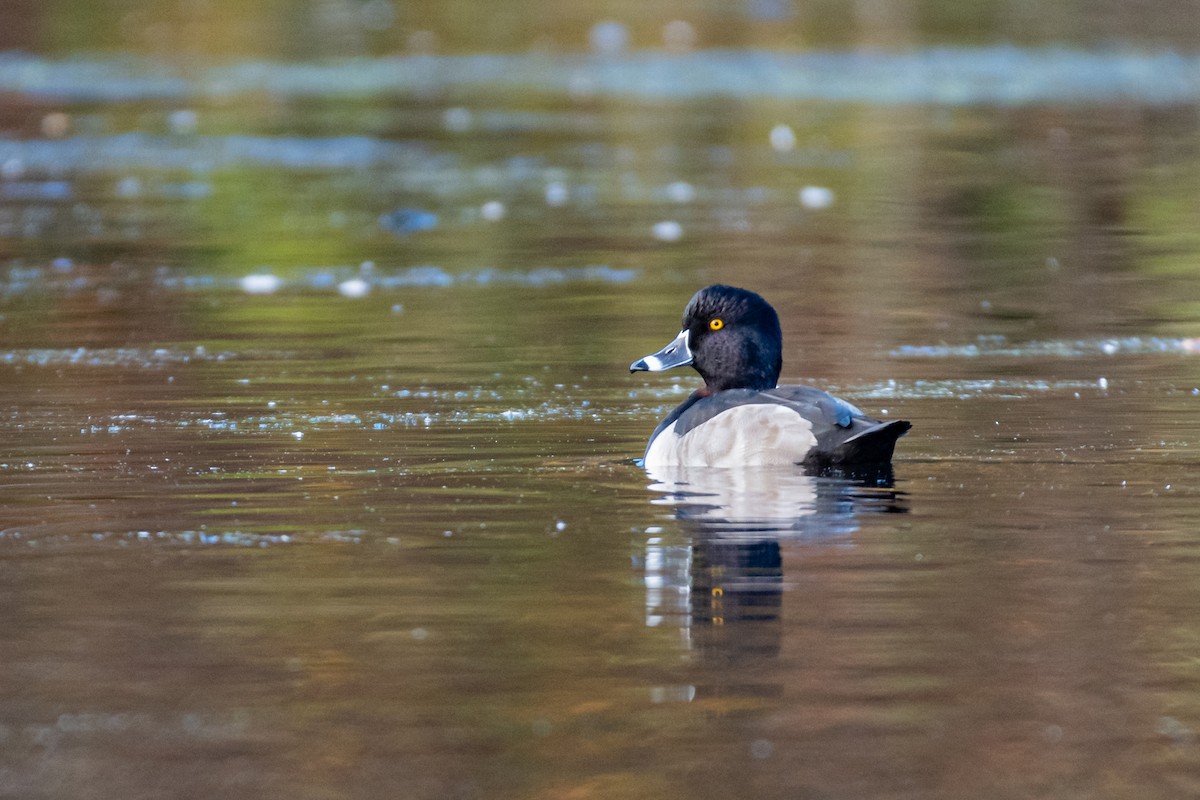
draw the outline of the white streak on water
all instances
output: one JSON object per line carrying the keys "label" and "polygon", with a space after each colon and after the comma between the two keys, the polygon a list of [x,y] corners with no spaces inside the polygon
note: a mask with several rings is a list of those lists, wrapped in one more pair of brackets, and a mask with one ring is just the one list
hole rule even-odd
{"label": "white streak on water", "polygon": [[[497,285],[541,287],[581,282],[619,284],[629,283],[639,276],[639,270],[597,265],[558,268],[546,267],[523,270],[491,268],[478,268],[451,272],[432,264],[392,269],[372,269],[370,283],[359,277],[362,267],[347,266],[313,267],[291,271],[286,286],[319,291],[335,290],[349,297],[362,297],[371,290],[388,291],[412,288],[442,288],[458,286],[483,287]],[[272,274],[261,273],[238,277],[189,273],[162,268],[149,277],[157,289],[169,291],[210,291],[222,289],[235,289],[252,294],[272,294],[285,286],[285,280]],[[33,267],[17,266],[0,272],[0,297],[35,292],[74,292],[104,287],[104,278],[66,273],[54,267]]]}
{"label": "white streak on water", "polygon": [[1167,50],[1093,50],[994,46],[927,48],[904,52],[824,51],[793,53],[758,50],[713,50],[678,53],[639,51],[612,56],[525,54],[358,58],[318,64],[253,61],[184,69],[164,62],[130,57],[54,60],[13,53],[0,58],[0,92],[54,99],[110,102],[159,99],[183,102],[261,94],[284,97],[366,97],[467,89],[577,94],[584,82],[590,95],[679,100],[711,96],[749,97],[882,104],[1025,105],[1050,102],[1086,104],[1128,101],[1147,106],[1200,100],[1200,57]]}
{"label": "white streak on water", "polygon": [[1093,357],[1100,355],[1189,354],[1200,352],[1200,340],[1193,338],[1180,338],[1149,336],[1126,337],[1085,340],[1053,340],[1012,343],[1003,337],[983,337],[973,344],[902,345],[889,352],[893,358],[1043,358],[1047,357],[1066,358]]}

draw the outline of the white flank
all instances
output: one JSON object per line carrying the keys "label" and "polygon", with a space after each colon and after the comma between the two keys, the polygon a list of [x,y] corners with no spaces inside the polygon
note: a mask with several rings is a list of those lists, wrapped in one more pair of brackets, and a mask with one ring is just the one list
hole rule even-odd
{"label": "white flank", "polygon": [[801,462],[816,443],[811,423],[790,408],[774,404],[746,404],[727,410],[681,436],[675,435],[675,423],[662,431],[652,442],[645,457],[645,468],[650,469],[678,466],[698,466],[728,468],[795,464]]}

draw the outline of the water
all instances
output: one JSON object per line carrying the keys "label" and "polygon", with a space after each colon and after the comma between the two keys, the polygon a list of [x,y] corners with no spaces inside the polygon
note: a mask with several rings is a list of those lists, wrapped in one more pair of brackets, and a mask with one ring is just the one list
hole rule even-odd
{"label": "water", "polygon": [[[0,564],[0,796],[9,797],[929,797],[1175,798],[1200,792],[1196,551],[1200,506],[1200,306],[1197,301],[1195,56],[1176,39],[1108,48],[1089,41],[788,52],[750,36],[719,51],[646,52],[644,19],[624,31],[578,25],[601,55],[518,51],[484,48],[460,30],[450,54],[396,58],[369,43],[303,63],[284,50],[208,60],[37,46],[0,60]],[[626,365],[671,338],[690,293],[717,279],[759,289],[781,311],[787,381],[815,383],[882,417],[911,419],[889,481],[858,481],[780,471],[647,473],[635,464],[655,423],[696,386],[694,374],[628,375]],[[742,11],[766,27],[799,13],[791,4],[748,3]]]}

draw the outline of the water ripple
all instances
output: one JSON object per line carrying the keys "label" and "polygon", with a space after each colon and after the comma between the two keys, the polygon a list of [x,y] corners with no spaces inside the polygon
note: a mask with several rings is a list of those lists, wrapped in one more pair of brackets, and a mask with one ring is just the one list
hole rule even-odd
{"label": "water ripple", "polygon": [[1091,103],[1125,101],[1148,105],[1200,100],[1200,57],[1168,51],[1106,50],[996,46],[980,48],[928,48],[903,52],[865,51],[823,51],[792,53],[755,50],[714,50],[682,54],[636,52],[614,57],[576,55],[524,54],[356,58],[321,64],[254,61],[184,70],[158,61],[128,57],[53,61],[15,53],[0,59],[0,92],[82,101],[211,100],[262,93],[287,97],[372,97],[455,89],[536,91],[579,96],[630,96],[648,99],[685,99],[709,96],[753,97],[889,104],[1020,105],[1053,102]]}
{"label": "water ripple", "polygon": [[[349,297],[360,297],[374,290],[389,291],[418,288],[485,287],[501,285],[536,288],[575,283],[627,284],[640,276],[640,270],[630,268],[617,268],[602,264],[573,267],[539,267],[528,269],[504,269],[489,267],[451,271],[432,265],[379,269],[370,261],[356,267],[348,265],[287,270],[285,278],[266,271],[239,276],[207,274],[160,268],[145,280],[161,291],[186,291],[240,290],[249,294],[265,295],[288,290],[338,292]],[[0,297],[39,292],[75,292],[119,287],[121,281],[130,280],[130,275],[90,274],[65,258],[47,267],[16,266],[0,272]],[[362,282],[357,292],[347,291],[347,282]]]}
{"label": "water ripple", "polygon": [[903,345],[892,350],[889,355],[898,358],[1042,358],[1046,357],[1063,358],[1093,357],[1097,355],[1190,354],[1200,352],[1200,339],[1147,336],[1078,340],[1054,340],[1011,343],[1004,337],[981,337],[979,341],[967,344]]}
{"label": "water ripple", "polygon": [[[248,357],[246,353],[239,355],[228,351],[210,352],[201,345],[191,349],[159,348],[30,348],[0,351],[0,364],[45,367],[80,366],[89,367],[113,367],[149,369],[201,361],[222,361]],[[280,357],[280,354],[257,353],[254,357]]]}

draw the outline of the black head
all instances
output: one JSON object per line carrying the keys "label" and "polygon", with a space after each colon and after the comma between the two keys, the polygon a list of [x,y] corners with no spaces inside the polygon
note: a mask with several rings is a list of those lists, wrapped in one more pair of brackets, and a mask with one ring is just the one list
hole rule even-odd
{"label": "black head", "polygon": [[776,387],[782,363],[782,337],[778,317],[773,308],[759,295],[743,289],[721,285],[712,285],[697,292],[686,306],[680,334],[663,349],[631,364],[630,371],[660,371],[690,364],[702,375],[709,392],[738,388],[761,390]]}
{"label": "black head", "polygon": [[704,379],[708,388],[714,392],[734,388],[763,389],[775,388],[782,366],[782,334],[777,313],[760,295],[744,289],[717,284],[706,287],[695,294],[684,309],[682,326],[688,333],[688,345],[693,355],[693,366]]}
{"label": "black head", "polygon": [[717,392],[729,389],[772,389],[779,384],[779,372],[784,364],[784,337],[779,329],[779,316],[766,300],[751,291],[713,284],[696,292],[683,312],[683,330],[666,347],[631,364],[628,371],[635,372],[645,369],[655,372],[691,364],[701,376],[708,392]]}

